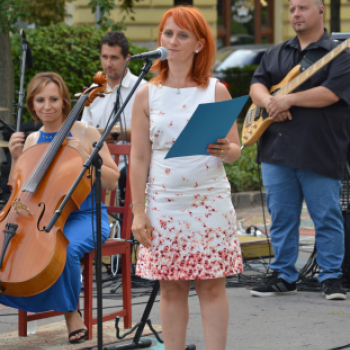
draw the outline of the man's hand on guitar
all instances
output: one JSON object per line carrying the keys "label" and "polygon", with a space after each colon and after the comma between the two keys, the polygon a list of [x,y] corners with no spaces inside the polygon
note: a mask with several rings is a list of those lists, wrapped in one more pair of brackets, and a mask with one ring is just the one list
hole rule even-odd
{"label": "man's hand on guitar", "polygon": [[291,114],[289,110],[292,105],[290,102],[290,96],[288,95],[279,95],[277,96],[270,96],[270,100],[268,102],[266,106],[266,110],[271,118],[278,122],[282,122],[288,119],[288,120],[292,120],[292,118]]}
{"label": "man's hand on guitar", "polygon": [[279,114],[275,115],[273,116],[275,117],[271,117],[274,121],[279,122],[283,122],[287,120],[287,119],[290,120],[292,119],[291,115],[289,111],[285,112],[283,112]]}

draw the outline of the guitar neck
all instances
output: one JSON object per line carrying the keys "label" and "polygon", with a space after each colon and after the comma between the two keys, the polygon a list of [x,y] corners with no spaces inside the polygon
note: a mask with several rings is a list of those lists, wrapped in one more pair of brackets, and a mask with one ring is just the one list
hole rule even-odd
{"label": "guitar neck", "polygon": [[281,89],[277,91],[274,95],[285,95],[290,93],[300,86],[307,80],[321,69],[349,47],[350,39],[348,39],[327,54],[307,69],[302,73],[293,79]]}

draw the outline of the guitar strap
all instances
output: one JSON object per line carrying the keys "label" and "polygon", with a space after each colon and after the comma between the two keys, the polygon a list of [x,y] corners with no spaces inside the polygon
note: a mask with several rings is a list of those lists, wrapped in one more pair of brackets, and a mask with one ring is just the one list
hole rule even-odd
{"label": "guitar strap", "polygon": [[[308,51],[303,58],[300,63],[300,71],[302,72],[311,66],[329,52],[329,51],[321,47],[316,49],[310,50]],[[335,41],[331,40],[332,49],[334,49],[337,45],[336,46],[337,41]]]}

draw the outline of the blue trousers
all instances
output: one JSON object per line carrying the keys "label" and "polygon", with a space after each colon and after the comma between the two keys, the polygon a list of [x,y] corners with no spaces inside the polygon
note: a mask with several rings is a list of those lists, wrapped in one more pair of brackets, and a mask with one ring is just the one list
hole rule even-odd
{"label": "blue trousers", "polygon": [[285,166],[268,163],[261,163],[263,182],[266,189],[268,210],[271,216],[272,224],[270,230],[271,241],[276,261],[270,264],[270,268],[279,273],[279,277],[290,283],[297,281],[299,275],[295,266],[299,250],[299,235],[300,217],[304,198],[308,211],[315,227],[317,256],[316,260],[322,271],[318,277],[319,282],[331,278],[340,278],[342,274],[341,267],[344,255],[344,233],[342,211],[340,202],[341,186],[341,181],[327,177],[308,171]]}

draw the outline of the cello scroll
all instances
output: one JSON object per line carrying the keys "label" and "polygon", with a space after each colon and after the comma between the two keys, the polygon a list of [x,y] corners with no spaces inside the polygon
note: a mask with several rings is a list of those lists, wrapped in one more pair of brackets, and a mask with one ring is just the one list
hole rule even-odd
{"label": "cello scroll", "polygon": [[107,90],[107,78],[104,72],[98,71],[95,75],[93,79],[94,83],[98,85],[99,86],[93,86],[89,88],[83,88],[83,93],[79,93],[75,94],[75,97],[79,97],[88,93],[89,93],[89,96],[86,102],[85,101],[85,106],[89,106],[94,100],[97,97],[104,97],[106,93],[107,94],[111,93],[111,91]]}

